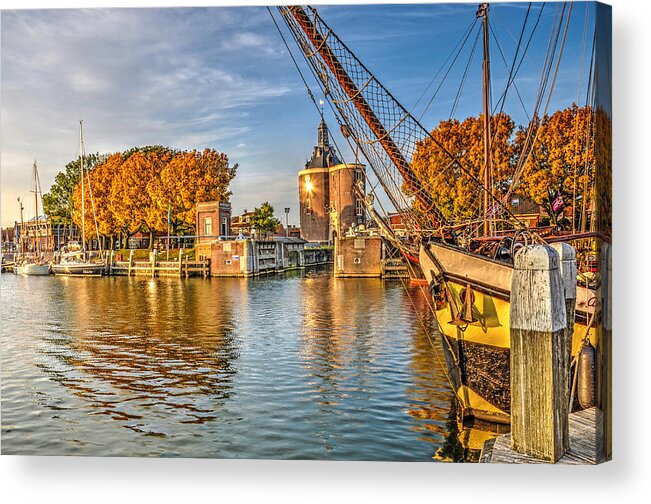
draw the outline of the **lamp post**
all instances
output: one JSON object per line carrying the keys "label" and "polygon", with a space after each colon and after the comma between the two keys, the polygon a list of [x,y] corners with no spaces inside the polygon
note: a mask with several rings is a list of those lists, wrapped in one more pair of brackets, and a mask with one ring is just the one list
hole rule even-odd
{"label": "lamp post", "polygon": [[288,237],[289,233],[288,217],[290,210],[290,208],[289,207],[285,207],[284,210],[286,218],[286,237]]}

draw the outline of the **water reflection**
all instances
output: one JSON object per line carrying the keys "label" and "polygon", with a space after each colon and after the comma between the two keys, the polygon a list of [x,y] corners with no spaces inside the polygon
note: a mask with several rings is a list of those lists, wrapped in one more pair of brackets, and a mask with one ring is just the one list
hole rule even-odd
{"label": "water reflection", "polygon": [[348,460],[467,460],[475,456],[467,448],[473,442],[456,420],[454,397],[447,383],[435,327],[425,292],[373,279],[334,279],[328,269],[276,278],[244,279],[111,278],[19,277],[2,275],[2,453],[327,459]]}
{"label": "water reflection", "polygon": [[126,279],[114,278],[98,281],[81,278],[60,277],[53,280],[62,282],[61,297],[56,303],[69,329],[68,335],[50,335],[43,338],[49,343],[43,352],[53,358],[39,364],[40,368],[76,396],[85,400],[92,414],[106,415],[114,420],[123,421],[125,427],[152,435],[165,435],[138,421],[144,418],[142,409],[161,415],[175,415],[179,424],[201,423],[216,419],[215,409],[223,405],[232,393],[232,375],[237,372],[232,363],[238,356],[234,333],[232,290],[197,289],[201,284],[179,279]]}

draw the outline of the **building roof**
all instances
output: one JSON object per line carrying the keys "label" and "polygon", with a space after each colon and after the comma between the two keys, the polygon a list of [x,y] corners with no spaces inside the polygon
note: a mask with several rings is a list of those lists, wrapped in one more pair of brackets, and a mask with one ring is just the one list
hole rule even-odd
{"label": "building roof", "polygon": [[510,211],[515,215],[541,214],[541,207],[537,204],[529,199],[521,195],[516,194],[512,196],[508,206]]}
{"label": "building roof", "polygon": [[341,163],[334,147],[329,144],[329,131],[323,117],[318,128],[318,144],[314,149],[312,156],[307,162],[305,166],[307,168],[325,168],[336,165]]}

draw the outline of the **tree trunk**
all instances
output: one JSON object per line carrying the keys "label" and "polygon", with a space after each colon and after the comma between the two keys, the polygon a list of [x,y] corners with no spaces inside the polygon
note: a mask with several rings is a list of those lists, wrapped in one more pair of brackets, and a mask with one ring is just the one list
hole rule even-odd
{"label": "tree trunk", "polygon": [[149,250],[152,250],[153,248],[153,232],[151,231],[149,231]]}

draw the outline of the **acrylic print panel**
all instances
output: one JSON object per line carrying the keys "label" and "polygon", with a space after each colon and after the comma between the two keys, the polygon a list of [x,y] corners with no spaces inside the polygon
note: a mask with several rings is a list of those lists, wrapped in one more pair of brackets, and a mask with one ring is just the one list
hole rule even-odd
{"label": "acrylic print panel", "polygon": [[523,3],[111,9],[9,10],[2,11],[2,454],[401,461],[598,463],[611,457],[611,262],[611,80],[610,7],[588,3]]}

